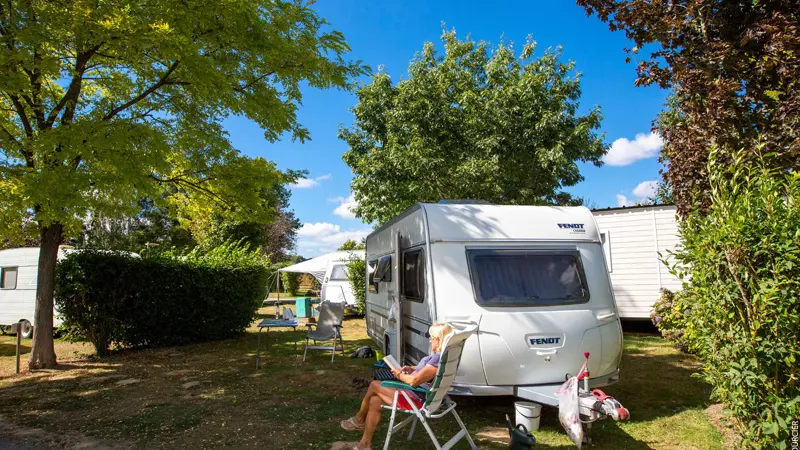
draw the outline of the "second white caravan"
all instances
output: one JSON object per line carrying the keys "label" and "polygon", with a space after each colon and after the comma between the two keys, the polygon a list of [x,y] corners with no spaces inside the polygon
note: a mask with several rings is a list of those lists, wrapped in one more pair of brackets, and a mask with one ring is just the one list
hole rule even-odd
{"label": "second white caravan", "polygon": [[591,212],[583,207],[508,206],[439,203],[415,205],[366,237],[367,283],[367,332],[381,349],[413,364],[430,351],[427,328],[435,321],[470,322],[478,325],[478,332],[466,343],[452,393],[468,395],[513,395],[546,404],[557,405],[555,391],[568,377],[576,375],[584,361],[584,352],[590,352],[590,386],[598,387],[617,382],[622,348],[622,333],[598,230]]}

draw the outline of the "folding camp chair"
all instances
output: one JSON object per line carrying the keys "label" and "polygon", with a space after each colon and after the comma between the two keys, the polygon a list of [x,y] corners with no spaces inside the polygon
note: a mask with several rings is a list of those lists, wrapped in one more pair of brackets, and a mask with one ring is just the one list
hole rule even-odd
{"label": "folding camp chair", "polygon": [[[310,323],[306,324],[308,331],[303,361],[305,361],[308,348],[309,349],[331,350],[331,363],[333,363],[336,350],[340,349],[344,358],[344,350],[341,332],[342,324],[344,313],[344,302],[337,302],[323,301],[320,305],[320,314],[316,324]],[[321,345],[317,345],[317,341],[330,341],[334,341],[332,346]],[[309,345],[309,339],[314,341],[314,345]],[[337,337],[339,341],[339,346],[337,347],[336,341]],[[313,331],[312,327],[317,327]]]}
{"label": "folding camp chair", "polygon": [[[407,439],[411,440],[418,421],[424,426],[437,450],[448,450],[465,437],[472,449],[477,449],[464,424],[455,410],[456,404],[446,394],[456,374],[465,342],[476,329],[475,324],[462,329],[457,329],[444,339],[439,367],[430,390],[412,386],[398,381],[385,381],[380,384],[386,387],[396,388],[393,404],[384,408],[392,411],[387,434],[383,450],[388,450],[392,435],[404,427],[410,422],[412,427]],[[442,418],[449,413],[452,413],[461,430],[442,446],[438,441],[427,420]],[[409,396],[409,390],[425,393],[426,399],[422,407],[418,408]],[[394,426],[396,412],[401,412],[412,415]],[[412,409],[402,409],[398,408],[399,395],[404,396],[407,403]]]}

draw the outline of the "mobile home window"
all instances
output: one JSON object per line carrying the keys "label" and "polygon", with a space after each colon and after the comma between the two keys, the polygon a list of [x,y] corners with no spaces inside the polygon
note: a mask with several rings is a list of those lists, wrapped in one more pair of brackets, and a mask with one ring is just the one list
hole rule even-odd
{"label": "mobile home window", "polygon": [[545,306],[584,303],[590,299],[578,250],[482,250],[467,250],[468,264],[477,302],[485,306]]}
{"label": "mobile home window", "polygon": [[16,289],[17,279],[18,267],[5,267],[0,270],[0,289]]}
{"label": "mobile home window", "polygon": [[346,265],[333,265],[331,272],[330,281],[344,281],[348,280],[348,270]]}
{"label": "mobile home window", "polygon": [[424,259],[424,252],[420,249],[405,252],[403,255],[403,295],[408,300],[419,302],[424,302],[425,286],[425,281],[424,274],[425,270]]}

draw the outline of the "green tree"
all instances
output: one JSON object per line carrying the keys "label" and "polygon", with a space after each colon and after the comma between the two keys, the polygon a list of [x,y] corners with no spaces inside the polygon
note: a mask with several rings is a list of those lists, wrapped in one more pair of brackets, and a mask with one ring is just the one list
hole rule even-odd
{"label": "green tree", "polygon": [[223,7],[217,2],[132,2],[128,0],[90,1],[11,0],[0,5],[0,183],[0,226],[14,228],[31,212],[41,238],[34,339],[29,365],[32,369],[56,365],[52,339],[53,287],[57,249],[63,236],[77,231],[88,211],[106,218],[134,212],[136,198],[159,198],[167,186],[177,191],[168,197],[189,209],[221,208],[244,220],[272,214],[254,190],[293,181],[297,173],[284,173],[262,158],[248,159],[233,148],[221,124],[230,115],[244,116],[261,126],[268,141],[275,141],[285,133],[303,142],[310,134],[296,120],[301,84],[319,88],[346,87],[349,78],[365,72],[363,66],[342,59],[349,48],[340,32],[322,30],[327,23],[301,0],[228,0]]}
{"label": "green tree", "polygon": [[352,239],[348,239],[337,249],[338,251],[359,250],[365,250],[365,242],[364,240],[360,243]]}
{"label": "green tree", "polygon": [[[735,1],[723,0],[577,0],[578,4],[608,23],[611,30],[622,30],[635,45],[629,52],[652,49],[650,55],[640,60],[636,85],[654,85],[673,90],[666,109],[653,125],[664,139],[661,159],[666,168],[663,177],[673,190],[679,214],[685,216],[696,207],[705,210],[710,206],[711,196],[707,164],[710,150],[714,145],[718,150],[718,162],[722,169],[732,161],[732,154],[743,148],[755,149],[759,147],[778,156],[769,160],[777,169],[800,170],[800,58],[800,8],[795,0]],[[751,155],[755,164],[759,156],[754,150]]]}
{"label": "green tree", "polygon": [[561,189],[582,181],[577,161],[590,162],[599,166],[606,149],[602,137],[595,132],[601,121],[600,108],[594,108],[585,115],[577,115],[580,92],[579,75],[571,75],[575,64],[559,62],[559,51],[548,50],[538,58],[534,58],[535,42],[528,40],[518,59],[512,46],[502,44],[493,49],[486,42],[460,41],[454,32],[443,32],[444,56],[438,55],[433,43],[428,42],[410,64],[409,77],[395,84],[386,72],[379,72],[357,92],[358,103],[352,110],[355,116],[354,127],[340,129],[340,137],[350,146],[343,158],[355,175],[351,187],[358,204],[352,211],[364,221],[382,223],[419,201],[437,201],[443,199],[479,199],[502,204],[580,204],[580,200]]}

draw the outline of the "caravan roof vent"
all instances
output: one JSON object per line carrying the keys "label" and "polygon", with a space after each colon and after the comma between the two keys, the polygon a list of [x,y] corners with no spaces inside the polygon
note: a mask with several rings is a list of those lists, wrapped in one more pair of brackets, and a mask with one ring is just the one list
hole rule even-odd
{"label": "caravan roof vent", "polygon": [[439,204],[490,204],[490,202],[484,200],[476,199],[445,199],[439,201]]}

